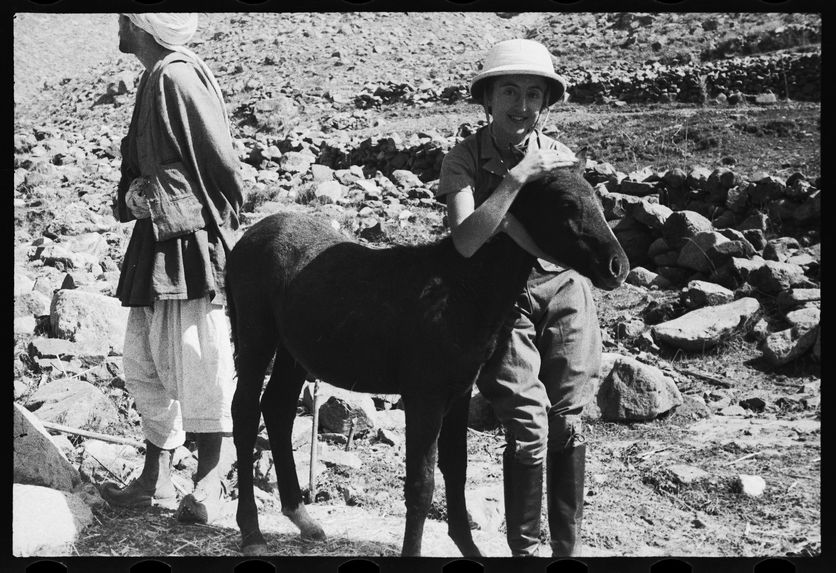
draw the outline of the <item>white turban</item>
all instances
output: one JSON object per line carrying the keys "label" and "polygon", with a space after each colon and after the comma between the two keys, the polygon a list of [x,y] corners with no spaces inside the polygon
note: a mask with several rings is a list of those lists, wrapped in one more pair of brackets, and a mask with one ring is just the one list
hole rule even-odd
{"label": "white turban", "polygon": [[124,15],[135,25],[150,34],[159,45],[167,49],[181,53],[193,59],[207,77],[220,101],[223,115],[228,127],[229,123],[221,90],[213,74],[200,57],[182,45],[189,41],[197,30],[198,18],[197,13],[125,13]]}
{"label": "white turban", "polygon": [[125,14],[133,24],[141,28],[153,36],[160,45],[168,49],[183,45],[188,42],[197,30],[198,17],[196,13],[142,13],[138,14]]}

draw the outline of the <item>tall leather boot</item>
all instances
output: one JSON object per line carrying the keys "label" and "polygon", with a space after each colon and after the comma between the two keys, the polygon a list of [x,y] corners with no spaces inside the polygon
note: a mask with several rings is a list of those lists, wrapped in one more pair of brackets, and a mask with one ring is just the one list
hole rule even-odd
{"label": "tall leather boot", "polygon": [[553,556],[558,557],[575,555],[580,546],[580,536],[583,511],[586,444],[561,451],[548,451],[547,456],[547,505],[550,540]]}
{"label": "tall leather boot", "polygon": [[539,545],[541,522],[543,471],[542,463],[533,464],[523,464],[514,459],[513,453],[506,450],[503,454],[503,475],[507,536],[507,540],[513,556],[536,556]]}

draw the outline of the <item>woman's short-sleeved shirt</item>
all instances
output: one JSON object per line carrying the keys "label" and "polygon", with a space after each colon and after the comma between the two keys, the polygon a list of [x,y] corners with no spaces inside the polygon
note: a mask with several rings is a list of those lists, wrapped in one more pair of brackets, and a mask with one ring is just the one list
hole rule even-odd
{"label": "woman's short-sleeved shirt", "polygon": [[[483,127],[453,147],[443,160],[436,196],[439,201],[446,202],[446,195],[467,189],[473,193],[475,206],[478,207],[496,188],[510,169],[515,165],[504,162],[492,139],[488,127]],[[531,135],[536,145],[543,149],[551,149],[571,153],[567,146],[535,130]]]}

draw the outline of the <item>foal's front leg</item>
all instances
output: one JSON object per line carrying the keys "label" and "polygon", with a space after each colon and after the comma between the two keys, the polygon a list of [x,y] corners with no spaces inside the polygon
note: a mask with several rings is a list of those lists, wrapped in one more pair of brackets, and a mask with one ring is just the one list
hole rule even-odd
{"label": "foal's front leg", "polygon": [[444,476],[446,493],[448,519],[448,534],[464,556],[482,556],[481,552],[475,544],[471,532],[466,504],[465,490],[467,467],[467,422],[471,391],[469,387],[466,392],[454,398],[444,419],[438,442],[438,452],[439,466]]}
{"label": "foal's front leg", "polygon": [[405,409],[406,427],[406,477],[405,488],[406,522],[402,552],[402,556],[420,556],[423,531],[426,516],[432,500],[434,485],[434,474],[437,458],[437,444],[445,403],[441,400],[426,396],[409,396],[403,395]]}

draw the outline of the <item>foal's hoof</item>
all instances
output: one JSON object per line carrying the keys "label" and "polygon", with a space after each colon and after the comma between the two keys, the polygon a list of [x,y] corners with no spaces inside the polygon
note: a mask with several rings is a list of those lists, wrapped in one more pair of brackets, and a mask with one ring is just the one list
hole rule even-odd
{"label": "foal's hoof", "polygon": [[306,540],[321,541],[326,539],[326,535],[323,529],[317,524],[312,525],[302,529],[300,534],[302,539]]}
{"label": "foal's hoof", "polygon": [[246,556],[258,556],[267,555],[267,548],[266,544],[252,544],[242,548],[241,552]]}
{"label": "foal's hoof", "polygon": [[320,541],[326,538],[325,532],[319,524],[313,519],[309,515],[303,504],[292,510],[283,509],[282,513],[287,517],[299,528],[302,539]]}

